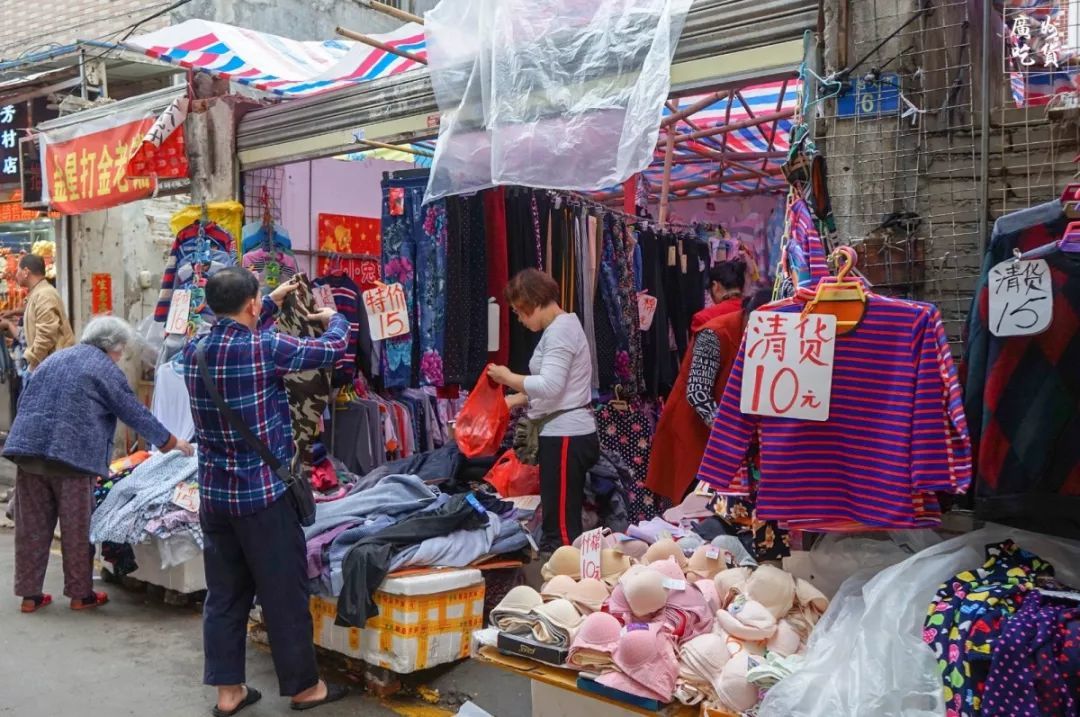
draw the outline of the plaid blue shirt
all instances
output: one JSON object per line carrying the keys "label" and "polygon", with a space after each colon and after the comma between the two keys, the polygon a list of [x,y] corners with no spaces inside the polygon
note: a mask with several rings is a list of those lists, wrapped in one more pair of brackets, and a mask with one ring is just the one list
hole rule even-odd
{"label": "plaid blue shirt", "polygon": [[[349,327],[347,319],[337,313],[322,337],[311,339],[296,338],[273,330],[252,331],[238,322],[221,319],[205,338],[207,366],[223,398],[284,465],[289,466],[293,452],[290,412],[283,377],[290,373],[332,367],[345,352]],[[200,499],[202,508],[236,517],[254,513],[272,504],[286,491],[286,487],[238,432],[230,428],[205,389],[197,364],[195,341],[184,349],[185,380],[190,395],[199,454]],[[268,327],[278,309],[269,297],[264,297],[259,326]]]}

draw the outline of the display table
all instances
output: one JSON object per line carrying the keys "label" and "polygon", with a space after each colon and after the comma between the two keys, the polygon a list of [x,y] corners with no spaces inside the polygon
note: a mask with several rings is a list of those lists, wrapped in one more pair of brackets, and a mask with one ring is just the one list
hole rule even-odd
{"label": "display table", "polygon": [[659,714],[669,717],[735,717],[729,713],[715,711],[703,712],[701,708],[675,704],[668,707],[658,713],[599,695],[582,691],[577,686],[578,672],[546,665],[523,658],[504,654],[493,647],[485,646],[479,648],[473,655],[473,659],[531,680],[532,706],[532,717],[628,717]]}

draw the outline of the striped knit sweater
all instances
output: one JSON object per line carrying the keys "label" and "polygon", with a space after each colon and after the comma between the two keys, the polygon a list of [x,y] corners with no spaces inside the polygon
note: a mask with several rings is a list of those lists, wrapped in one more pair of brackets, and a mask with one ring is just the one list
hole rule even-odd
{"label": "striped knit sweater", "polygon": [[[857,330],[836,340],[830,419],[821,423],[741,414],[740,401],[745,352],[744,339],[720,404],[699,472],[699,478],[724,491],[742,466],[755,435],[759,439],[761,478],[757,509],[759,518],[809,530],[894,529],[934,526],[940,521],[940,508],[933,492],[962,493],[971,482],[971,445],[954,366],[938,310],[933,305],[870,295],[866,315]],[[804,304],[796,298],[769,305],[764,310],[799,312]]]}

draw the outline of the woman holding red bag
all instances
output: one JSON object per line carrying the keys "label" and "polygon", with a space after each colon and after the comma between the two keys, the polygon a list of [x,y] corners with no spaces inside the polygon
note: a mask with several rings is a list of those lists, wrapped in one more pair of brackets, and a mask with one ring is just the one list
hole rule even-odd
{"label": "woman holding red bag", "polygon": [[592,398],[592,361],[586,335],[576,314],[564,312],[559,304],[560,286],[548,275],[535,269],[526,269],[513,277],[506,289],[506,297],[516,316],[526,328],[543,334],[529,362],[530,376],[515,374],[504,366],[489,366],[488,377],[516,392],[506,398],[509,408],[527,408],[527,420],[539,434],[537,457],[540,469],[543,527],[542,552],[551,552],[561,546],[570,544],[582,533],[582,510],[586,473],[598,462],[600,450],[595,420],[590,407]]}

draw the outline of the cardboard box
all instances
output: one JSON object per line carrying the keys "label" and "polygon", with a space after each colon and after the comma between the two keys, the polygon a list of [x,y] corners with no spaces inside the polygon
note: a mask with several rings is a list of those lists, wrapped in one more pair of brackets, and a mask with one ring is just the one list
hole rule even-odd
{"label": "cardboard box", "polygon": [[473,568],[386,579],[373,598],[379,609],[379,615],[369,620],[363,629],[336,626],[337,603],[336,598],[313,596],[310,601],[310,609],[313,617],[316,645],[401,674],[406,674],[469,657],[471,633],[482,627],[485,586],[481,572]]}
{"label": "cardboard box", "polygon": [[506,633],[499,633],[497,645],[499,650],[511,655],[523,657],[546,664],[558,667],[565,665],[568,658],[569,649],[540,643],[528,637],[513,635]]}

